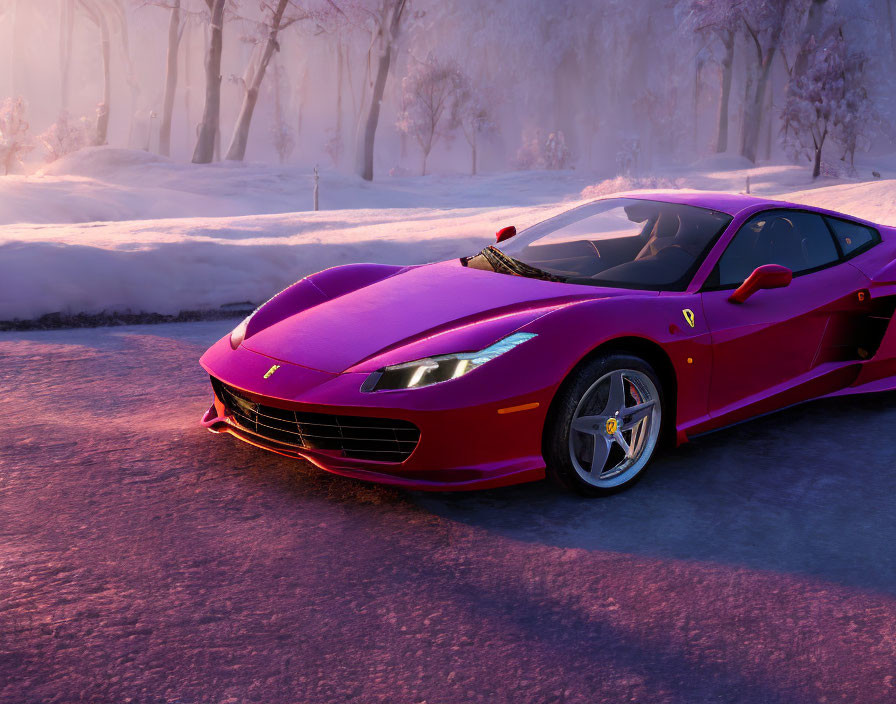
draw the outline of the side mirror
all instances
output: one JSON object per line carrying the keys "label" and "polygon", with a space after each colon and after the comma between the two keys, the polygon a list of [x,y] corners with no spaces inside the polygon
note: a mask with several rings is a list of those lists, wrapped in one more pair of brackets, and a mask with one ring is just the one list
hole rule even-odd
{"label": "side mirror", "polygon": [[496,243],[499,243],[513,237],[518,233],[515,226],[511,225],[503,228],[499,230],[496,234]]}
{"label": "side mirror", "polygon": [[786,287],[791,283],[793,275],[791,270],[783,266],[774,264],[768,264],[756,268],[744,282],[727,300],[732,303],[742,304],[751,296],[760,290]]}

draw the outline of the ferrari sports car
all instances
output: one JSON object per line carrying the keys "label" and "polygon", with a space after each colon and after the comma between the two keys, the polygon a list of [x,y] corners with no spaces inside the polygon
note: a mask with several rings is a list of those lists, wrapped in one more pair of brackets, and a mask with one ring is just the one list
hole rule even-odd
{"label": "ferrari sports car", "polygon": [[550,477],[567,488],[589,496],[608,494],[636,483],[661,448],[763,414],[819,397],[896,390],[896,230],[830,211],[741,195],[701,193],[663,193],[596,200],[517,233],[512,226],[499,230],[496,243],[471,256],[422,266],[359,264],[334,267],[301,280],[269,300],[205,353],[200,362],[210,375],[215,400],[202,419],[203,426],[284,455],[305,458],[328,472],[415,489],[448,490],[494,487]]}

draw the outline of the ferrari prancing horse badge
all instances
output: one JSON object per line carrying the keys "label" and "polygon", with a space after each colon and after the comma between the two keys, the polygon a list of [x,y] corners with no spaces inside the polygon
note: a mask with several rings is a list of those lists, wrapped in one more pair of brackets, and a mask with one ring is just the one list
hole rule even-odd
{"label": "ferrari prancing horse badge", "polygon": [[694,312],[690,309],[687,308],[682,310],[682,312],[686,321],[691,328],[695,328],[695,316]]}

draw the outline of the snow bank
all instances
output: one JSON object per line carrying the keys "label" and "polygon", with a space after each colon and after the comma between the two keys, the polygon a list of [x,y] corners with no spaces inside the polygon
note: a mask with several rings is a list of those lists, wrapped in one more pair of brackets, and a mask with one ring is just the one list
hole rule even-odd
{"label": "snow bank", "polygon": [[830,209],[885,225],[896,226],[896,180],[889,179],[859,183],[850,183],[779,195],[781,199]]}
{"label": "snow bank", "polygon": [[747,158],[737,154],[725,153],[720,154],[713,154],[702,158],[690,164],[688,168],[693,172],[708,172],[731,171],[751,170],[757,167],[751,162]]}
{"label": "snow bank", "polygon": [[[312,173],[309,168],[223,162],[210,165],[183,164],[139,150],[95,146],[67,155],[30,177],[16,176],[0,178],[0,225],[32,223],[50,224],[121,221],[193,217],[222,217],[307,211],[312,209]],[[324,210],[438,207],[445,208],[518,206],[559,201],[582,190],[589,180],[574,172],[526,172],[472,177],[459,175],[393,178],[385,177],[372,184],[352,176],[323,169],[320,174],[320,207]]]}
{"label": "snow bank", "polygon": [[618,176],[589,186],[582,190],[581,195],[582,199],[595,199],[614,194],[639,190],[664,190],[681,188],[681,181],[669,179],[664,177],[649,176],[645,177]]}
{"label": "snow bank", "polygon": [[362,210],[223,218],[197,218],[60,226],[8,226],[0,231],[0,320],[32,319],[48,313],[68,314],[125,311],[171,314],[184,310],[208,309],[239,302],[260,302],[307,274],[339,264],[361,261],[406,264],[424,263],[474,253],[493,240],[495,229],[508,223],[524,228],[569,206],[556,204],[526,208],[432,210]]}
{"label": "snow bank", "polygon": [[310,173],[296,167],[225,164],[206,166],[180,164],[140,151],[101,148],[85,150],[56,162],[35,176],[0,178],[0,320],[33,319],[49,313],[84,314],[122,312],[174,314],[186,310],[208,310],[235,303],[257,303],[306,274],[338,264],[361,261],[407,264],[435,261],[472,253],[493,240],[495,230],[512,223],[521,229],[586,199],[636,187],[669,187],[738,191],[749,173],[753,191],[803,203],[819,205],[896,226],[896,182],[890,180],[838,183],[822,181],[810,190],[807,169],[781,164],[731,171],[712,169],[732,163],[708,160],[704,170],[671,170],[649,181],[611,179],[585,189],[589,180],[573,172],[518,172],[477,177],[455,176],[387,178],[372,184],[330,172],[321,174],[321,212],[300,212],[310,201]]}

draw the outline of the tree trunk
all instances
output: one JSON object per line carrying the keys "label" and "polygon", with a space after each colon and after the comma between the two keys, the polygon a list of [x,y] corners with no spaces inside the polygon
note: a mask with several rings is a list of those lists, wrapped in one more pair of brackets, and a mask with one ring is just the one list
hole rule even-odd
{"label": "tree trunk", "polygon": [[725,51],[722,61],[722,81],[718,120],[718,128],[716,150],[717,154],[727,152],[728,146],[729,120],[728,118],[733,69],[734,45],[734,33],[729,31],[723,39]]}
{"label": "tree trunk", "polygon": [[207,0],[211,10],[210,39],[205,63],[206,81],[206,96],[202,120],[192,162],[203,164],[211,163],[214,157],[216,138],[219,128],[221,92],[221,64],[223,33],[223,21],[225,0]]}
{"label": "tree trunk", "polygon": [[827,130],[825,130],[820,139],[815,141],[815,154],[812,178],[816,179],[820,176],[821,160],[823,147],[826,137]]}
{"label": "tree trunk", "polygon": [[196,135],[193,130],[191,103],[191,98],[193,90],[191,64],[192,59],[191,42],[191,30],[190,26],[185,24],[183,41],[184,45],[183,59],[184,81],[184,108],[186,119],[187,144],[191,143]]}
{"label": "tree trunk", "polygon": [[97,14],[99,21],[102,39],[103,83],[104,87],[102,103],[98,106],[96,126],[96,145],[105,145],[107,141],[111,94],[111,51],[110,36],[108,24],[102,13],[102,9],[98,9]]}
{"label": "tree trunk", "polygon": [[390,66],[392,46],[387,43],[379,60],[368,115],[364,125],[360,154],[359,174],[364,180],[373,181],[373,161],[375,136],[378,124],[381,103]]}
{"label": "tree trunk", "polygon": [[343,95],[344,73],[344,48],[341,40],[337,45],[337,88],[336,115],[336,123],[335,132],[339,144],[342,145],[343,127]]}
{"label": "tree trunk", "polygon": [[762,107],[775,51],[774,46],[767,51],[761,66],[759,75],[750,92],[744,111],[744,123],[742,129],[741,154],[755,164],[757,157],[757,153],[762,117]]}
{"label": "tree trunk", "polygon": [[894,22],[894,17],[893,6],[896,5],[896,0],[884,0],[887,11],[887,20],[890,36],[893,63],[896,63],[896,22]]}
{"label": "tree trunk", "polygon": [[364,180],[373,181],[373,169],[374,143],[383,95],[391,64],[392,52],[400,30],[402,16],[407,0],[392,0],[393,5],[391,17],[383,17],[383,25],[380,29],[381,52],[377,65],[377,70],[369,106],[367,118],[364,122],[361,142],[359,146],[358,163],[358,173]]}
{"label": "tree trunk", "polygon": [[274,51],[279,49],[277,39],[279,30],[288,0],[279,0],[271,22],[270,33],[261,58],[248,85],[226,157],[227,160],[243,161],[246,150],[251,122],[260,89],[266,70]]}
{"label": "tree trunk", "polygon": [[173,110],[178,77],[178,53],[181,35],[180,8],[180,0],[173,0],[169,23],[165,90],[159,136],[159,152],[164,156],[170,156],[171,131]]}
{"label": "tree trunk", "polygon": [[61,96],[60,113],[67,111],[69,102],[70,76],[74,19],[74,0],[61,0],[60,23],[60,54]]}
{"label": "tree trunk", "polygon": [[17,69],[21,67],[20,56],[20,39],[22,35],[21,26],[21,11],[19,5],[19,0],[12,0],[11,19],[12,35],[10,41],[9,74],[10,85],[12,89],[12,95],[17,97],[21,93],[18,79],[19,73]]}
{"label": "tree trunk", "polygon": [[773,100],[773,92],[774,86],[770,82],[767,99],[764,106],[765,133],[764,158],[767,161],[771,160],[773,124],[774,109]]}
{"label": "tree trunk", "polygon": [[477,175],[477,147],[474,139],[474,141],[471,146],[471,154],[472,164],[471,175]]}

